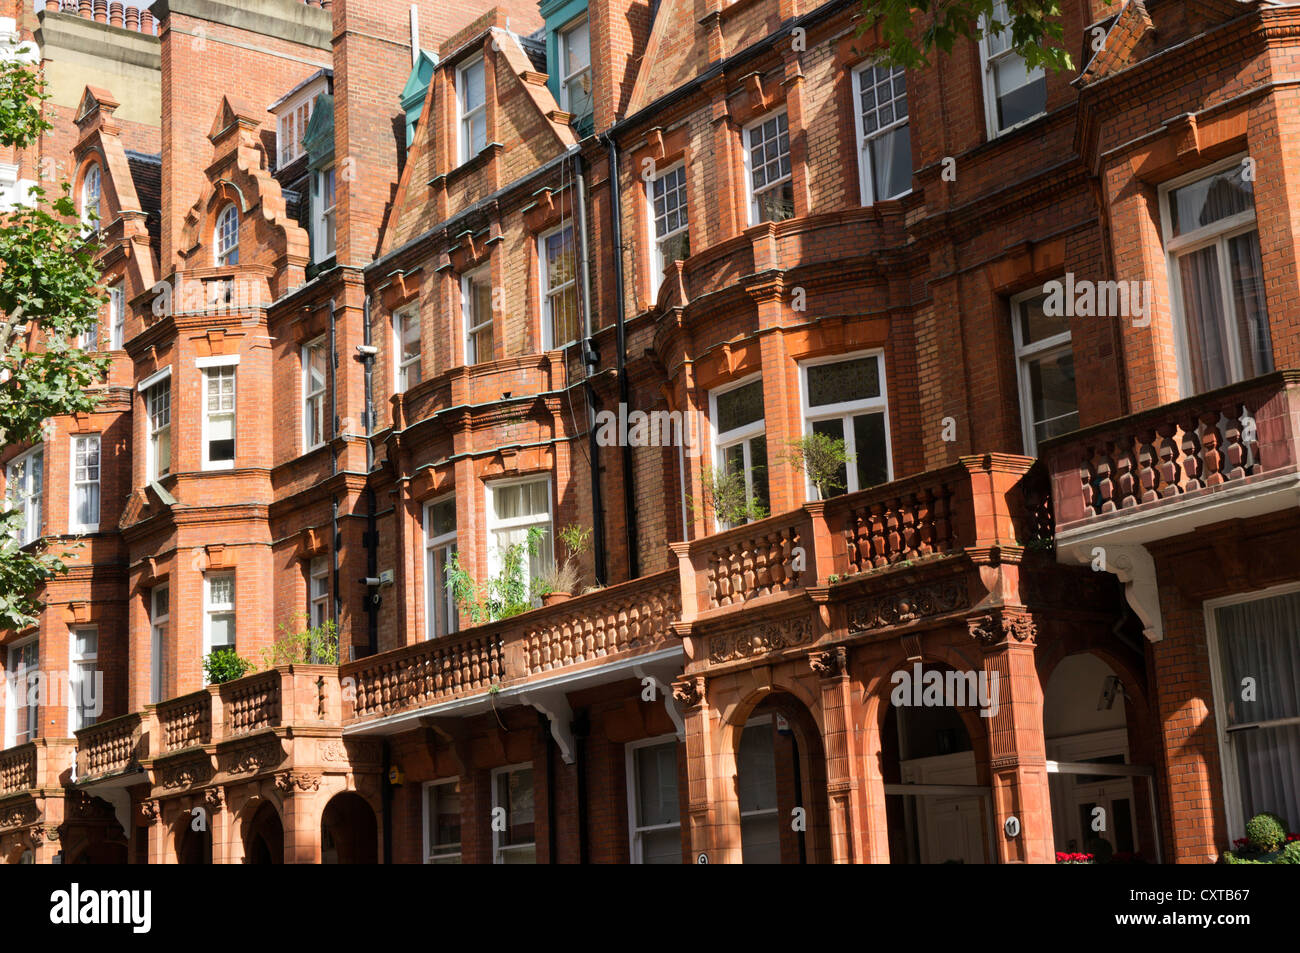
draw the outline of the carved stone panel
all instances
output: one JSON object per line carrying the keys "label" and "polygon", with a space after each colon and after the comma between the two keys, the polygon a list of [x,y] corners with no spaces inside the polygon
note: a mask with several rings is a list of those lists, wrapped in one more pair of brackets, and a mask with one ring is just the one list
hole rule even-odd
{"label": "carved stone panel", "polygon": [[713,664],[763,656],[787,648],[811,643],[814,638],[814,627],[811,618],[804,616],[796,616],[784,620],[761,623],[714,634],[708,637],[710,650],[709,661]]}
{"label": "carved stone panel", "polygon": [[948,581],[900,590],[856,601],[848,605],[848,627],[850,631],[859,632],[879,628],[916,622],[928,617],[941,615],[965,608],[969,601],[967,588],[962,581]]}

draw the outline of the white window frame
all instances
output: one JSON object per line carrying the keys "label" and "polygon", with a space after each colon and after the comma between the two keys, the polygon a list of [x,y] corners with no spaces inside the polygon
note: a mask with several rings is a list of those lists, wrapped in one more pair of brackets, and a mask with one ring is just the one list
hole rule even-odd
{"label": "white window frame", "polygon": [[485,266],[462,275],[461,282],[462,310],[462,324],[465,330],[464,343],[465,366],[470,366],[494,360],[494,353],[484,357],[479,355],[475,335],[485,328],[492,328],[493,346],[495,352],[495,342],[494,309],[490,304],[487,318],[477,324],[472,324],[474,307],[471,290],[474,283],[488,276],[489,302],[493,298],[490,277],[490,266]]}
{"label": "white window frame", "polygon": [[[95,715],[90,715],[89,720],[83,721],[81,703],[84,691],[83,680],[86,676],[86,664],[91,664],[89,675],[93,686],[95,670],[98,658],[99,629],[97,625],[76,625],[69,629],[69,659],[68,696],[67,700],[69,733],[94,725],[97,719]],[[79,655],[77,651],[77,635],[84,632],[95,632],[96,650],[93,654]]]}
{"label": "white window frame", "polygon": [[126,305],[124,285],[120,282],[109,287],[110,350],[120,350],[124,348],[125,336]]}
{"label": "white window frame", "polygon": [[[417,301],[393,312],[392,319],[393,341],[394,393],[403,393],[414,385],[409,383],[409,368],[414,365],[418,372],[421,368],[423,345],[420,306]],[[413,316],[418,334],[419,349],[413,357],[404,357],[403,344],[403,322]]]}
{"label": "white window frame", "polygon": [[455,853],[446,852],[434,857],[431,841],[432,825],[429,810],[429,793],[433,788],[459,785],[460,777],[452,777],[425,782],[422,786],[422,801],[424,864],[433,864],[438,861],[447,861],[454,858],[458,864],[463,856],[463,847],[464,825],[462,819],[462,839]]}
{"label": "white window frame", "polygon": [[[1230,322],[1235,316],[1227,243],[1231,239],[1252,231],[1258,233],[1259,226],[1256,208],[1234,215],[1176,237],[1172,236],[1172,223],[1169,208],[1169,195],[1180,188],[1241,165],[1249,154],[1244,152],[1162,183],[1157,192],[1171,303],[1173,311],[1180,397],[1191,397],[1197,392],[1192,378],[1190,342],[1187,330],[1178,258],[1211,245],[1216,246],[1224,318]],[[1228,345],[1227,358],[1229,375],[1234,383],[1244,379],[1239,336],[1235,329],[1226,324],[1223,328]]]}
{"label": "white window frame", "polygon": [[87,352],[96,352],[100,351],[99,344],[100,337],[99,332],[99,319],[97,314],[94,322],[87,331],[78,336],[78,347]]}
{"label": "white window frame", "polygon": [[[232,202],[223,207],[217,216],[214,226],[213,241],[215,267],[225,267],[239,264],[239,241],[240,213],[236,205]],[[233,217],[234,224],[233,231],[227,228],[227,223]]]}
{"label": "white window frame", "polygon": [[[537,776],[534,764],[530,761],[494,768],[490,773],[491,805],[494,813],[497,808],[506,808],[508,824],[508,807],[499,802],[497,780],[500,776],[521,770],[529,770],[533,772],[534,829],[536,833],[537,817]],[[506,846],[501,844],[501,831],[492,830],[493,864],[503,864],[502,857],[505,852],[522,850],[531,847],[534,853],[534,864],[536,860],[537,841]]]}
{"label": "white window frame", "polygon": [[[848,478],[844,493],[855,492],[865,488],[855,486],[857,480],[856,465],[857,459],[854,433],[850,421],[852,417],[869,413],[883,414],[887,482],[893,482],[892,443],[884,350],[877,348],[813,358],[799,363],[800,409],[804,436],[812,434],[814,422],[832,419],[844,420],[845,449],[850,461],[846,467]],[[807,369],[814,367],[847,362],[872,356],[877,360],[880,395],[876,397],[811,407]],[[805,490],[810,500],[816,498],[811,482],[805,478]]]}
{"label": "white window frame", "polygon": [[[170,619],[170,584],[165,582],[155,584],[150,590],[149,599],[151,668],[150,671],[150,688],[151,702],[157,703],[163,700],[164,684],[165,649],[164,643],[167,625]],[[165,596],[166,607],[163,611],[159,611],[160,596]]]}
{"label": "white window frame", "polygon": [[[874,140],[909,124],[910,116],[910,97],[908,101],[909,113],[900,120],[896,117],[888,126],[879,127],[868,135],[864,128],[861,101],[863,75],[869,70],[875,68],[887,68],[874,61],[869,61],[852,70],[853,113],[857,140],[861,204],[866,207],[878,202],[898,199],[910,194],[912,190],[909,176],[909,188],[893,196],[876,197],[874,193],[873,168],[870,145]],[[906,89],[906,71],[903,69],[904,83]],[[895,71],[890,69],[891,78]]]}
{"label": "white window frame", "polygon": [[[155,375],[140,384],[145,406],[145,423],[147,439],[146,448],[146,472],[147,482],[154,482],[172,473],[171,410],[171,376],[169,367],[164,375]],[[159,394],[166,393],[167,424],[155,425],[155,390]],[[168,463],[166,472],[158,472],[158,448],[164,433],[168,443]]]}
{"label": "white window frame", "polygon": [[[98,532],[103,500],[102,485],[103,470],[102,441],[100,434],[72,434],[70,438],[70,457],[69,532],[85,534]],[[94,468],[96,475],[94,480],[86,479],[78,479],[78,444],[82,442],[94,442],[96,462]],[[93,484],[96,488],[95,522],[82,522],[77,518],[78,510],[78,495],[81,487]]]}
{"label": "white window frame", "polygon": [[[212,639],[212,624],[214,616],[228,614],[234,617],[236,632],[238,615],[237,610],[238,591],[236,574],[232,569],[204,573],[203,588],[204,611],[203,630],[203,639],[204,645],[203,656],[205,660],[214,650]],[[229,578],[231,582],[232,601],[228,603],[215,604],[212,599],[212,585],[215,580]],[[237,634],[236,641],[227,647],[237,650]]]}
{"label": "white window frame", "polygon": [[[718,426],[717,398],[728,393],[762,380],[762,372],[757,372],[709,391],[709,426],[711,437],[712,465],[715,472],[722,466],[726,449],[738,444],[743,444],[744,464],[747,502],[755,502],[753,476],[754,468],[750,443],[754,437],[766,436],[766,399],[764,403],[764,415],[760,420],[726,431],[719,431]],[[715,525],[718,530],[733,528],[718,520],[715,513]],[[770,465],[768,465],[770,482]]]}
{"label": "white window frame", "polygon": [[[1046,96],[1044,100],[1044,110],[1008,127],[999,129],[998,125],[995,74],[996,61],[1009,56],[1019,56],[1010,48],[995,54],[990,54],[987,35],[981,37],[979,44],[980,59],[987,134],[990,141],[1019,129],[1035,121],[1046,114]],[[1010,15],[1003,4],[1002,16],[997,21],[1005,24],[1004,31],[1009,44],[1011,30]],[[981,30],[987,32],[987,19],[981,18]],[[1036,72],[1045,75],[1043,66],[1035,67]]]}
{"label": "white window frame", "polygon": [[317,87],[313,89],[294,99],[291,104],[281,108],[277,122],[277,152],[278,160],[277,169],[282,169],[296,160],[306,152],[302,142],[313,110],[314,99],[321,93]]}
{"label": "white window frame", "polygon": [[[629,857],[632,864],[644,864],[642,834],[676,829],[680,834],[682,825],[679,806],[679,819],[676,824],[656,825],[644,827],[638,826],[638,809],[640,797],[639,774],[637,770],[636,753],[639,749],[664,746],[671,743],[675,748],[681,743],[676,733],[669,733],[625,744],[625,764],[628,805]],[[676,752],[678,759],[683,755],[679,747]]]}
{"label": "white window frame", "polygon": [[[19,684],[18,660],[25,649],[34,644],[37,646],[36,672],[40,670],[39,647],[39,635],[21,640],[8,647],[5,674],[6,679],[4,745],[6,749],[11,748],[18,744],[17,722],[20,696],[25,700],[28,690],[26,684]],[[22,743],[32,742],[40,733],[40,721],[39,706],[27,706],[24,701],[23,709],[26,714],[26,720],[23,733],[27,736]],[[23,668],[23,682],[31,669]],[[35,708],[36,715],[29,714]]]}
{"label": "white window frame", "polygon": [[[578,298],[577,280],[581,263],[578,257],[580,253],[576,243],[577,236],[573,221],[569,219],[539,235],[537,241],[540,278],[539,291],[541,314],[540,318],[542,347],[544,351],[562,349],[578,341],[582,334],[580,306],[578,335],[573,341],[560,343],[554,340],[554,316],[552,312],[552,301],[571,288]],[[575,266],[573,278],[554,288],[549,287],[546,241],[557,234],[561,234],[566,230],[571,231]]]}
{"label": "white window frame", "polygon": [[[314,239],[314,259],[317,263],[325,261],[337,254],[337,245],[336,213],[337,205],[337,178],[336,165],[332,163],[312,173],[315,185],[312,196]],[[326,205],[327,184],[330,195],[330,204]]]}
{"label": "white window frame", "polygon": [[[459,608],[453,595],[443,582],[436,578],[435,566],[437,554],[441,551],[445,560],[458,551],[458,527],[449,532],[432,537],[432,514],[435,507],[455,499],[454,494],[448,494],[425,502],[423,508],[422,532],[424,541],[424,564],[426,603],[425,640],[451,635],[459,630]],[[435,607],[441,598],[444,604],[448,622],[448,631],[444,633],[437,632]]]}
{"label": "white window frame", "polygon": [[[202,368],[201,414],[202,469],[206,471],[231,469],[235,467],[238,450],[237,428],[238,420],[238,376],[235,363],[223,363],[216,365]],[[212,427],[212,418],[230,416],[232,427],[232,439],[235,443],[235,454],[228,460],[212,460],[210,456],[210,438]],[[213,379],[224,378],[228,373],[231,377],[233,405],[230,410],[209,410],[209,388]]]}
{"label": "white window frame", "polygon": [[[325,399],[328,392],[331,363],[327,337],[321,336],[305,343],[301,351],[302,366],[303,451],[309,452],[325,445],[329,439],[325,416]],[[311,388],[311,359],[312,351],[318,347],[325,356],[325,372],[321,386],[317,389]],[[312,441],[312,419],[319,416],[321,423],[321,439],[317,442]]]}
{"label": "white window frame", "polygon": [[[1219,636],[1215,616],[1215,610],[1228,606],[1262,601],[1300,591],[1300,583],[1290,582],[1258,591],[1239,593],[1204,601],[1203,609],[1214,705],[1214,718],[1225,798],[1225,813],[1230,832],[1244,832],[1247,819],[1244,815],[1238,778],[1236,750],[1228,745],[1228,733],[1225,726],[1226,696],[1228,688],[1224,683],[1220,662]],[[1264,723],[1268,725],[1300,723],[1299,717]],[[1233,686],[1234,693],[1240,686]]]}
{"label": "white window frame", "polygon": [[[19,543],[25,546],[44,536],[45,526],[43,502],[46,482],[44,448],[43,444],[32,448],[13,458],[6,466],[6,488],[9,506],[22,508],[25,524],[18,532]],[[40,487],[33,487],[31,462],[39,457],[41,462]],[[15,469],[22,467],[21,484],[15,493]]]}
{"label": "white window frame", "polygon": [[791,172],[767,183],[756,192],[753,187],[752,148],[751,138],[754,132],[765,124],[784,115],[787,123],[786,137],[789,144],[790,134],[787,108],[781,107],[743,126],[742,151],[748,211],[748,225],[752,226],[760,223],[759,210],[759,197],[766,192],[776,189],[793,178],[793,159],[792,152],[786,153],[791,165]]}
{"label": "white window frame", "polygon": [[[682,234],[689,234],[689,193],[685,162],[675,163],[659,172],[646,182],[646,195],[648,214],[649,246],[651,250],[651,299],[656,301],[663,282],[667,262],[664,252],[664,246],[670,240]],[[655,206],[655,190],[657,185],[678,172],[682,172],[682,203],[677,208],[684,220],[682,225],[663,234],[658,233],[658,219]],[[670,193],[666,189],[665,196]]]}
{"label": "white window frame", "polygon": [[330,600],[331,570],[330,560],[324,556],[311,558],[308,568],[308,593],[309,627],[319,628],[332,619]]}
{"label": "white window frame", "polygon": [[[508,478],[485,483],[485,529],[487,537],[489,574],[495,577],[501,570],[501,547],[497,546],[496,537],[498,532],[539,527],[546,529],[546,550],[537,554],[545,562],[554,563],[554,524],[555,502],[551,474],[539,475],[535,474],[525,477]],[[503,519],[495,517],[494,494],[505,487],[543,482],[547,485],[547,513],[544,520],[534,515]]]}
{"label": "white window frame", "polygon": [[[560,109],[573,114],[570,88],[572,83],[585,73],[588,77],[590,101],[594,112],[594,85],[592,81],[593,70],[590,39],[591,29],[588,15],[584,13],[559,29],[557,33],[559,60],[559,75]],[[565,74],[571,35],[584,24],[587,29],[587,65],[570,73]],[[574,119],[581,118],[575,114]]]}
{"label": "white window frame", "polygon": [[[87,235],[102,228],[103,223],[102,212],[102,167],[98,161],[93,161],[88,165],[82,182],[81,193],[81,218],[83,235]],[[93,211],[97,218],[92,222],[89,214]],[[91,205],[91,197],[93,193],[93,209]],[[92,191],[91,187],[92,181],[95,185]]]}
{"label": "white window frame", "polygon": [[[486,58],[480,54],[457,69],[455,96],[457,119],[459,164],[463,165],[480,153],[473,146],[473,132],[476,123],[482,122],[483,131],[484,149],[487,143],[487,117]],[[482,70],[484,102],[466,112],[465,106],[466,96],[469,88],[467,77],[475,69]]]}
{"label": "white window frame", "polygon": [[1037,456],[1037,447],[1032,408],[1032,386],[1028,368],[1031,363],[1053,357],[1062,352],[1072,351],[1072,332],[1068,330],[1028,345],[1024,344],[1021,318],[1019,308],[1025,302],[1043,295],[1042,288],[1036,287],[1011,297],[1010,305],[1015,352],[1021,414],[1023,448],[1025,456]]}

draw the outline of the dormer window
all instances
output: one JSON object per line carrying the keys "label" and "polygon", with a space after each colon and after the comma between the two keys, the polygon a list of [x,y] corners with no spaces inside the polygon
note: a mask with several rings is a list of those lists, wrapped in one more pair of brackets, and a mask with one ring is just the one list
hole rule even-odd
{"label": "dormer window", "polygon": [[486,147],[486,113],[485,60],[481,56],[457,72],[456,90],[459,118],[459,156],[461,165],[469,161]]}
{"label": "dormer window", "polygon": [[81,201],[81,217],[84,233],[90,233],[98,228],[98,222],[101,218],[101,204],[102,192],[101,171],[98,164],[93,164],[88,167],[82,184]]}
{"label": "dormer window", "polygon": [[560,107],[571,114],[575,125],[593,112],[589,19],[584,17],[559,31],[559,44],[561,70],[560,81]]}
{"label": "dormer window", "polygon": [[282,169],[304,154],[303,140],[311,114],[313,102],[310,96],[289,107],[279,116],[277,138],[279,162],[278,167]]}
{"label": "dormer window", "polygon": [[214,232],[215,264],[219,267],[239,264],[238,238],[239,220],[237,208],[233,204],[225,207],[219,214]]}

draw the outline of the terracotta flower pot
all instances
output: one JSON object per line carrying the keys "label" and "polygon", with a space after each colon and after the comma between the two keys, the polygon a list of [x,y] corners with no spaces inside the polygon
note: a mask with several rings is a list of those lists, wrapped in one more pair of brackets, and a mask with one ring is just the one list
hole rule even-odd
{"label": "terracotta flower pot", "polygon": [[572,598],[572,594],[565,592],[553,592],[542,596],[542,600],[543,606],[551,606],[568,600]]}

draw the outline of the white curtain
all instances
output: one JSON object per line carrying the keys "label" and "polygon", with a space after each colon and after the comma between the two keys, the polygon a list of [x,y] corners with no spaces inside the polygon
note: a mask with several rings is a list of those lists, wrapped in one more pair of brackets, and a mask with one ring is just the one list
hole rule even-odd
{"label": "white curtain", "polygon": [[1244,819],[1264,810],[1278,814],[1288,821],[1293,830],[1300,828],[1300,592],[1221,608],[1216,613],[1220,658],[1227,711],[1222,713],[1228,728],[1242,724],[1292,720],[1284,724],[1228,732],[1228,743],[1235,759]]}

